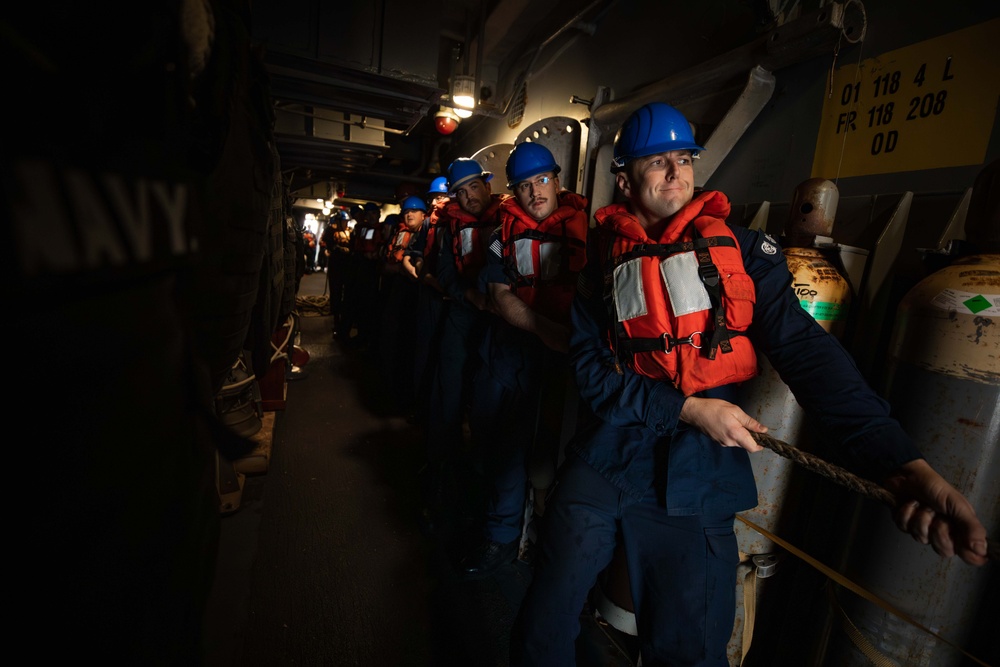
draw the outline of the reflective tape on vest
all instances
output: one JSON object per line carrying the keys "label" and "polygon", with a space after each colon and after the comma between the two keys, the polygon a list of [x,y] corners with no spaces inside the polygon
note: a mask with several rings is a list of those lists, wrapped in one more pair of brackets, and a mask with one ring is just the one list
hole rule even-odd
{"label": "reflective tape on vest", "polygon": [[681,316],[710,309],[712,305],[710,296],[704,284],[699,275],[699,264],[694,252],[686,252],[665,258],[660,264],[660,272],[668,293],[671,307],[675,316]]}

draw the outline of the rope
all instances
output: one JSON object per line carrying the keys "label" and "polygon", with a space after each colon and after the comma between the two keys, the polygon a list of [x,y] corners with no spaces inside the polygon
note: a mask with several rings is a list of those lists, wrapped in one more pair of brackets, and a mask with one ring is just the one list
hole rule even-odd
{"label": "rope", "polygon": [[288,317],[283,327],[285,335],[280,345],[276,345],[272,338],[271,345],[273,352],[270,362],[272,363],[277,359],[284,357],[289,360],[289,356],[286,351],[289,342],[296,327],[295,314],[291,313]]}
{"label": "rope", "polygon": [[792,460],[811,470],[829,478],[867,497],[883,502],[891,507],[895,507],[897,503],[894,495],[886,489],[874,483],[859,477],[843,469],[800,449],[766,434],[751,433],[755,440],[761,445],[784,457]]}
{"label": "rope", "polygon": [[[870,481],[861,478],[812,454],[808,453],[766,434],[751,433],[756,442],[762,446],[786,458],[793,460],[808,469],[831,479],[842,485],[871,499],[879,501],[893,508],[897,507],[898,499],[888,490]],[[990,560],[1000,560],[1000,543],[987,541],[987,555]]]}
{"label": "rope", "polygon": [[301,316],[311,317],[312,316],[324,316],[330,314],[329,307],[329,297],[326,295],[305,295],[296,297],[296,307]]}

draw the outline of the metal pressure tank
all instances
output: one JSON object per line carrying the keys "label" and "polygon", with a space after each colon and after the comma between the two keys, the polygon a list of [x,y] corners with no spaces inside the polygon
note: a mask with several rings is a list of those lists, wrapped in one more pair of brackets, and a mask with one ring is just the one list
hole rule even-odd
{"label": "metal pressure tank", "polygon": [[[852,299],[852,287],[842,274],[838,256],[838,247],[831,238],[838,198],[836,185],[825,179],[814,178],[804,182],[796,189],[783,235],[782,247],[792,278],[790,286],[803,308],[826,330],[839,337],[844,331]],[[741,555],[737,586],[737,618],[729,649],[730,665],[740,665],[752,637],[757,597],[763,602],[770,584],[755,582],[754,578],[780,577],[780,563],[776,557],[776,545],[767,537],[738,520],[735,529]],[[739,515],[769,532],[796,543],[795,529],[782,514],[783,505],[790,501],[796,505],[797,523],[802,528],[801,486],[805,482],[792,461],[769,451],[750,456],[758,492],[758,506]],[[790,444],[808,449],[801,434],[806,416],[792,394],[765,357],[759,356],[760,374],[741,386],[738,404],[749,414],[769,428],[769,434]]]}
{"label": "metal pressure tank", "polygon": [[[968,498],[993,541],[1000,533],[1000,265],[1000,185],[996,161],[976,178],[966,226],[968,245],[974,252],[923,279],[907,293],[899,306],[889,348],[887,397],[904,429],[911,435],[932,467]],[[995,627],[1000,602],[986,593],[993,563],[977,569],[955,558],[945,560],[897,529],[886,509],[866,500],[847,551],[848,577],[947,641],[943,641],[867,600],[841,590],[837,592],[843,617],[856,627],[853,641],[846,633],[833,634],[824,652],[829,666],[871,665],[863,650],[880,652],[896,664],[920,667],[946,667],[971,663],[949,642],[982,660],[992,651],[997,658]]]}
{"label": "metal pressure tank", "polygon": [[[888,398],[905,430],[913,437],[927,461],[971,502],[991,538],[1000,534],[1000,324],[1000,253],[968,256],[922,280],[901,301],[890,346]],[[848,550],[848,577],[956,645],[964,646],[979,615],[991,567],[974,568],[955,558],[945,560],[896,529],[887,510],[867,500]],[[868,601],[841,590],[839,596],[843,613],[876,650],[899,664],[932,667],[961,665],[962,653],[923,630]],[[843,635],[826,652],[833,665],[869,665],[863,650]]]}
{"label": "metal pressure tank", "polygon": [[[810,179],[797,186],[783,238],[783,250],[792,278],[790,286],[803,308],[812,315],[823,328],[837,336],[843,332],[852,299],[851,286],[841,273],[831,250],[813,246],[818,239],[830,241],[837,204],[837,187],[826,179]],[[764,357],[759,357],[760,375],[742,385],[740,391],[740,405],[747,413],[769,427],[772,436],[794,445],[798,443],[803,413],[790,391]],[[751,456],[758,493],[759,507],[740,514],[771,532],[775,532],[780,516],[780,509],[793,463],[770,452],[761,452],[759,456]],[[749,555],[769,553],[775,548],[773,542],[737,521],[736,527],[741,551]]]}

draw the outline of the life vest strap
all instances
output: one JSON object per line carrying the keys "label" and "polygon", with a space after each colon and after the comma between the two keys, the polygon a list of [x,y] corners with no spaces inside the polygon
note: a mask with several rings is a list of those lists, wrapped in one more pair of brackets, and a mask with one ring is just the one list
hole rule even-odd
{"label": "life vest strap", "polygon": [[533,288],[545,286],[566,285],[571,285],[576,284],[578,280],[578,276],[571,274],[564,275],[562,274],[553,278],[543,279],[535,277],[526,277],[517,272],[516,269],[510,266],[505,266],[504,273],[508,279],[510,287],[514,289],[523,288]]}
{"label": "life vest strap", "polygon": [[[726,322],[725,309],[722,299],[721,283],[718,269],[713,262],[708,247],[712,245],[722,245],[719,243],[712,243],[699,247],[694,250],[698,263],[698,274],[709,296],[712,306],[712,319],[714,327],[710,341],[706,351],[706,356],[710,359],[714,359],[719,349],[725,354],[732,352],[732,345],[730,340],[734,333],[728,329]],[[730,242],[726,245],[736,246],[734,239],[726,237],[709,237],[695,240],[696,245],[701,241],[711,241],[721,239]]]}
{"label": "life vest strap", "polygon": [[[618,342],[618,347],[623,353],[634,354],[645,352],[661,352],[670,353],[680,345],[690,345],[697,349],[702,349],[705,336],[703,332],[697,331],[684,338],[674,338],[665,333],[658,337],[652,338],[633,338],[619,337]],[[746,335],[741,332],[731,332],[727,330],[728,334],[724,344],[732,350],[729,338],[735,336]]]}
{"label": "life vest strap", "polygon": [[[512,245],[518,240],[527,238],[533,240],[554,242],[563,245],[580,247],[582,248],[587,245],[584,240],[562,234],[556,234],[535,229],[527,229],[517,234],[513,235],[506,241],[506,245]],[[566,224],[563,224],[564,229]]]}
{"label": "life vest strap", "polygon": [[723,246],[736,247],[735,239],[725,236],[701,237],[690,241],[667,244],[648,244],[642,243],[634,245],[628,252],[623,253],[615,258],[614,267],[637,257],[659,257],[664,258],[676,254],[687,252],[696,252],[704,250],[707,255],[707,249],[711,247],[718,247]]}
{"label": "life vest strap", "polygon": [[704,335],[702,331],[697,331],[684,338],[674,338],[665,333],[658,337],[652,338],[626,338],[621,341],[623,350],[633,354],[644,352],[660,351],[670,354],[676,346],[687,344],[697,349],[701,348]]}

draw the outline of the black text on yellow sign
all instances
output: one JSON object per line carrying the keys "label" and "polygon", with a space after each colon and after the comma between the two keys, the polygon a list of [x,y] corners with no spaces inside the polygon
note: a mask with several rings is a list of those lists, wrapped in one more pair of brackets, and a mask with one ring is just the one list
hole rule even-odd
{"label": "black text on yellow sign", "polygon": [[996,54],[1000,38],[1000,18],[836,69],[827,92],[812,169],[812,177],[835,178],[981,164],[984,160],[996,117],[1000,83],[1000,57]]}

